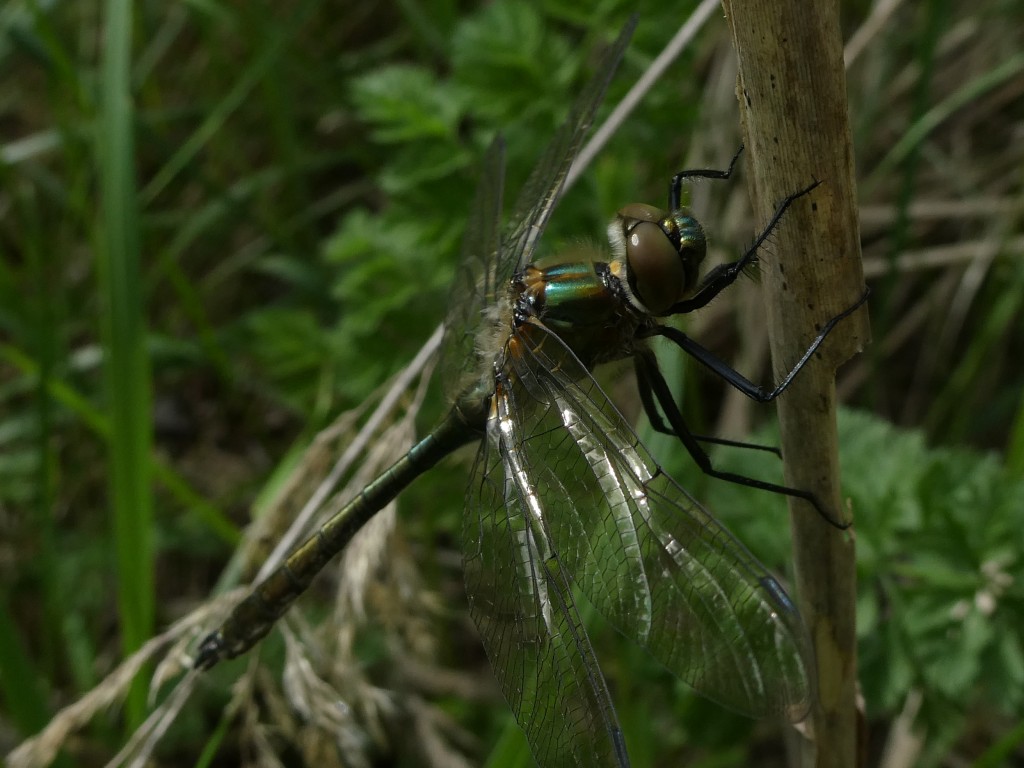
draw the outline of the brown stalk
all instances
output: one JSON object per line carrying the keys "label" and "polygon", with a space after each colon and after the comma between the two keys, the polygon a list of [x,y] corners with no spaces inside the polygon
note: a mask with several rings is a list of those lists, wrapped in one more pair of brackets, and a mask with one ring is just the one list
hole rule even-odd
{"label": "brown stalk", "polygon": [[[799,357],[827,320],[854,304],[864,291],[856,202],[853,155],[837,3],[818,0],[723,0],[739,64],[737,92],[747,151],[746,163],[757,222],[767,222],[781,199],[819,179],[823,184],[793,205],[772,240],[774,246],[762,264],[769,335],[776,376],[782,376]],[[856,698],[854,529],[838,530],[801,499],[790,502],[797,587],[801,607],[817,656],[818,696],[802,740],[800,765],[850,768],[863,763]],[[852,520],[842,501],[839,478],[834,370],[861,349],[869,334],[866,312],[857,312],[840,324],[778,402],[787,485],[811,491],[838,518]]]}

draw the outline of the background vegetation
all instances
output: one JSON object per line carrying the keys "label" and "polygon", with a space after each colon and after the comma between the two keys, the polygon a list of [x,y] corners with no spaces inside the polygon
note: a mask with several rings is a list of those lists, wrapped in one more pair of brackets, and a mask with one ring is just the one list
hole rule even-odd
{"label": "background vegetation", "polygon": [[[604,44],[634,10],[642,22],[606,101],[613,104],[647,67],[690,11],[662,3],[419,3],[209,2],[150,4],[13,2],[0,9],[0,616],[0,751],[41,731],[62,765],[102,765],[126,745],[158,765],[258,764],[389,765],[530,764],[466,617],[458,556],[466,461],[449,461],[402,495],[399,522],[388,516],[344,564],[345,579],[329,576],[254,657],[218,668],[175,710],[172,692],[198,637],[224,606],[190,615],[212,593],[243,582],[342,451],[392,375],[404,368],[440,321],[481,151],[499,129],[509,141],[508,190],[518,189]],[[874,345],[839,378],[851,410],[842,421],[844,483],[858,522],[860,662],[872,765],[997,765],[1024,761],[1024,650],[1021,646],[1024,506],[1024,238],[1021,234],[1024,105],[1024,7],[1010,0],[929,0],[917,3],[843,3]],[[625,201],[661,202],[672,171],[725,164],[739,145],[732,54],[722,20],[713,16],[559,208],[547,242],[602,237],[604,222]],[[595,617],[594,633],[637,766],[783,764],[779,728],[738,718],[692,695]],[[772,568],[786,572],[785,510],[778,499],[703,479],[666,442],[651,438],[660,455]],[[687,328],[753,377],[768,375],[756,285],[748,283],[718,300]],[[771,416],[669,360],[696,430],[740,437]],[[741,179],[694,187],[692,201],[721,260],[740,251],[755,231]],[[440,413],[444,401],[437,387],[410,391],[360,467],[343,474],[350,491]],[[108,677],[141,643],[185,615],[129,686],[132,668]],[[128,738],[152,711],[172,713],[154,747]],[[613,369],[603,378],[629,414],[637,413],[628,371]],[[252,515],[262,522],[224,571]],[[769,464],[743,470],[762,475],[780,471]]]}

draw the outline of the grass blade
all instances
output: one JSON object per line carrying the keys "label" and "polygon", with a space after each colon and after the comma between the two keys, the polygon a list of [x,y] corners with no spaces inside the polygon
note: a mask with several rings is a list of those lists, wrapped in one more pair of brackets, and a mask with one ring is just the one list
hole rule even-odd
{"label": "grass blade", "polygon": [[[102,301],[101,328],[105,354],[104,373],[110,416],[109,454],[111,505],[116,546],[117,594],[124,655],[134,652],[152,634],[154,619],[152,500],[150,480],[151,426],[151,386],[140,274],[139,219],[134,173],[133,108],[130,87],[132,6],[130,0],[107,0],[105,40],[102,57],[100,131],[96,141],[101,206],[100,229],[96,234],[99,287]],[[143,721],[146,687],[140,678],[133,686],[127,702],[127,724],[131,727]]]}

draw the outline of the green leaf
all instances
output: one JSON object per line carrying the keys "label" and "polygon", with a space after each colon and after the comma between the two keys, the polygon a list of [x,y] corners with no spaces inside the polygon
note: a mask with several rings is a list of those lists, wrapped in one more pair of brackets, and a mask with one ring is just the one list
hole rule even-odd
{"label": "green leaf", "polygon": [[462,112],[462,105],[455,89],[438,81],[435,75],[424,68],[410,65],[393,65],[355,78],[352,82],[351,97],[360,117],[374,127],[373,138],[380,143],[397,144],[429,138],[454,137]]}
{"label": "green leaf", "polygon": [[[458,27],[452,42],[453,79],[464,89],[475,113],[505,123],[547,110],[558,104],[568,105],[564,98],[579,58],[572,55],[568,43],[549,28],[532,5],[514,2],[499,2],[487,6],[482,12],[467,19]],[[544,94],[557,94],[558,103],[545,100]]]}

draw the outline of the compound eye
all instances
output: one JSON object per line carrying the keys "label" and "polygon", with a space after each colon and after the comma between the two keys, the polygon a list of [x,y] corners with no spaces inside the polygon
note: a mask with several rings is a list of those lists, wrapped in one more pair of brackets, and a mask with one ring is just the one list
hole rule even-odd
{"label": "compound eye", "polygon": [[645,218],[626,228],[626,253],[631,286],[639,299],[652,314],[658,314],[665,311],[682,298],[687,288],[687,277],[680,255],[660,224]]}
{"label": "compound eye", "polygon": [[659,223],[668,216],[667,212],[654,206],[640,203],[633,203],[625,206],[618,211],[618,216],[625,220],[627,227],[634,221],[643,221]]}

